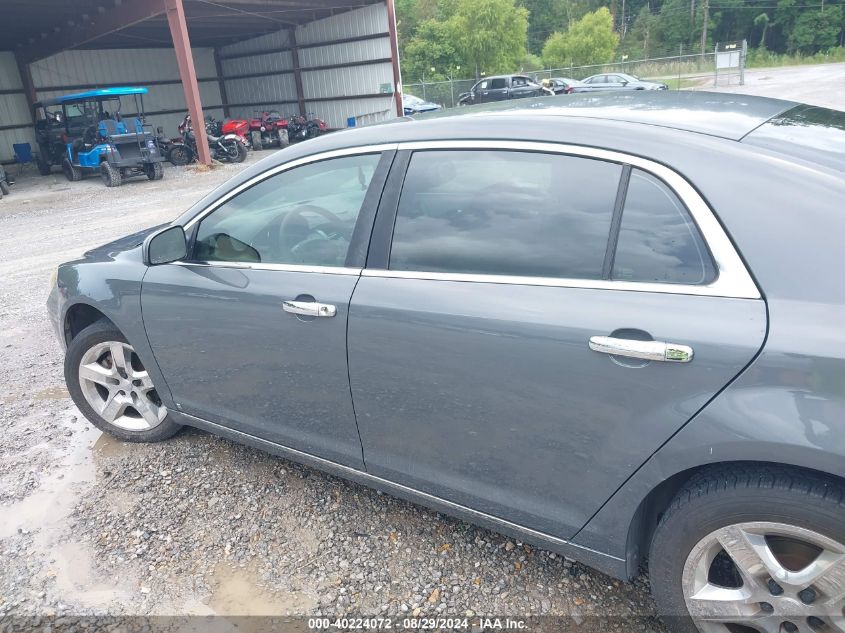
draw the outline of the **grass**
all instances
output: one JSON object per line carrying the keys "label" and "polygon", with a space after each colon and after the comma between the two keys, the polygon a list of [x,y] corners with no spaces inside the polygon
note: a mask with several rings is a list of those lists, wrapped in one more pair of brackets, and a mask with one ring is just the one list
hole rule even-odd
{"label": "grass", "polygon": [[834,47],[825,52],[820,52],[813,55],[789,54],[782,54],[774,53],[765,49],[750,49],[748,54],[746,68],[759,68],[817,64],[841,62],[845,62],[845,47]]}

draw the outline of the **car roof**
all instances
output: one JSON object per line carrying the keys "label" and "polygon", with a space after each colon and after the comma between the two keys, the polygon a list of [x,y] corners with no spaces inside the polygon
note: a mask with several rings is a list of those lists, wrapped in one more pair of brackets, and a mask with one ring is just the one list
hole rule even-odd
{"label": "car roof", "polygon": [[[797,102],[753,96],[695,91],[619,91],[602,93],[585,93],[572,95],[526,99],[467,107],[457,114],[445,113],[431,117],[486,115],[502,116],[517,115],[536,117],[581,117],[651,125],[704,134],[739,141],[747,134],[770,119],[796,106]],[[416,123],[425,125],[425,119]]]}
{"label": "car roof", "polygon": [[54,105],[89,99],[117,97],[127,95],[146,94],[149,90],[145,87],[115,87],[113,88],[98,89],[83,92],[57,96],[52,98],[39,101],[34,105],[43,106]]}

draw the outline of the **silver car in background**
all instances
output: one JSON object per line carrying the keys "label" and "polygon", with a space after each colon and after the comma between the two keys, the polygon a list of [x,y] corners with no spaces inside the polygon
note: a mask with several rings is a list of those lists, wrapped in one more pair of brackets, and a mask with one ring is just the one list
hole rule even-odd
{"label": "silver car in background", "polygon": [[589,92],[619,90],[668,90],[668,85],[661,82],[642,80],[632,75],[624,73],[603,73],[590,76],[581,81],[580,84],[573,86],[572,92],[578,93],[583,92]]}
{"label": "silver car in background", "polygon": [[673,633],[843,632],[845,627],[845,295],[841,264],[845,231],[845,113],[785,101],[730,95],[649,91],[533,99],[465,110],[468,114],[357,129],[326,136],[277,152],[235,176],[167,225],[126,237],[60,266],[47,306],[65,354],[65,380],[76,405],[95,426],[124,441],[165,441],[186,424],[244,442],[581,560],[612,576],[630,580],[646,566],[658,608]]}

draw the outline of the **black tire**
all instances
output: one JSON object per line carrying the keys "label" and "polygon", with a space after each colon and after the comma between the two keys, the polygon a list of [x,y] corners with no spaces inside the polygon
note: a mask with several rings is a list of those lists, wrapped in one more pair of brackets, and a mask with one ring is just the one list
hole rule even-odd
{"label": "black tire", "polygon": [[252,131],[250,135],[251,137],[252,149],[255,151],[260,151],[263,149],[262,136],[260,131]]}
{"label": "black tire", "polygon": [[189,164],[193,159],[193,151],[187,145],[181,144],[174,144],[167,153],[167,160],[175,166],[183,166]]}
{"label": "black tire", "polygon": [[114,167],[109,162],[103,162],[100,166],[100,175],[106,187],[119,187],[122,183],[122,175],[119,169]]}
{"label": "black tire", "polygon": [[279,148],[287,148],[290,144],[288,131],[284,129],[277,130],[277,132],[279,139]]}
{"label": "black tire", "polygon": [[4,180],[0,180],[0,191],[4,195],[9,195],[11,191],[9,184]]}
{"label": "black tire", "polygon": [[149,163],[144,166],[144,171],[148,179],[152,181],[159,180],[163,179],[163,165],[159,162],[154,163]]}
{"label": "black tire", "polygon": [[43,176],[47,176],[51,174],[52,168],[51,164],[44,159],[40,154],[36,158],[36,162],[39,174]]}
{"label": "black tire", "polygon": [[698,629],[688,615],[681,578],[687,557],[700,541],[719,528],[745,522],[770,522],[783,523],[810,530],[841,543],[845,543],[845,485],[831,478],[794,471],[786,467],[753,465],[709,469],[693,477],[678,493],[662,517],[653,537],[649,557],[649,575],[652,591],[659,612],[673,633],[698,633]]}
{"label": "black tire", "polygon": [[62,169],[64,174],[68,181],[75,182],[82,180],[82,174],[81,169],[75,166],[65,157],[62,162]]}
{"label": "black tire", "polygon": [[129,430],[118,427],[104,420],[90,405],[83,394],[79,381],[79,365],[86,351],[98,343],[113,341],[128,342],[121,332],[109,321],[100,320],[82,330],[70,343],[65,356],[64,369],[66,385],[73,401],[85,417],[96,427],[102,431],[124,441],[135,442],[156,442],[165,440],[176,434],[182,427],[168,416],[155,427],[145,430]]}

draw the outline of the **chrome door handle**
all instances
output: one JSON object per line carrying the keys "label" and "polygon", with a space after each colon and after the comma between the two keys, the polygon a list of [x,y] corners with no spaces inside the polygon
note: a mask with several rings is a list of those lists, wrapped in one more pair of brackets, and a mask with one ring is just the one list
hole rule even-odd
{"label": "chrome door handle", "polygon": [[334,317],[336,314],[336,306],[317,302],[295,301],[284,301],[282,306],[284,311],[292,314],[316,317]]}
{"label": "chrome door handle", "polygon": [[589,341],[589,346],[591,350],[612,355],[658,361],[687,363],[693,359],[693,349],[689,346],[659,341],[646,341],[600,336],[592,336]]}

